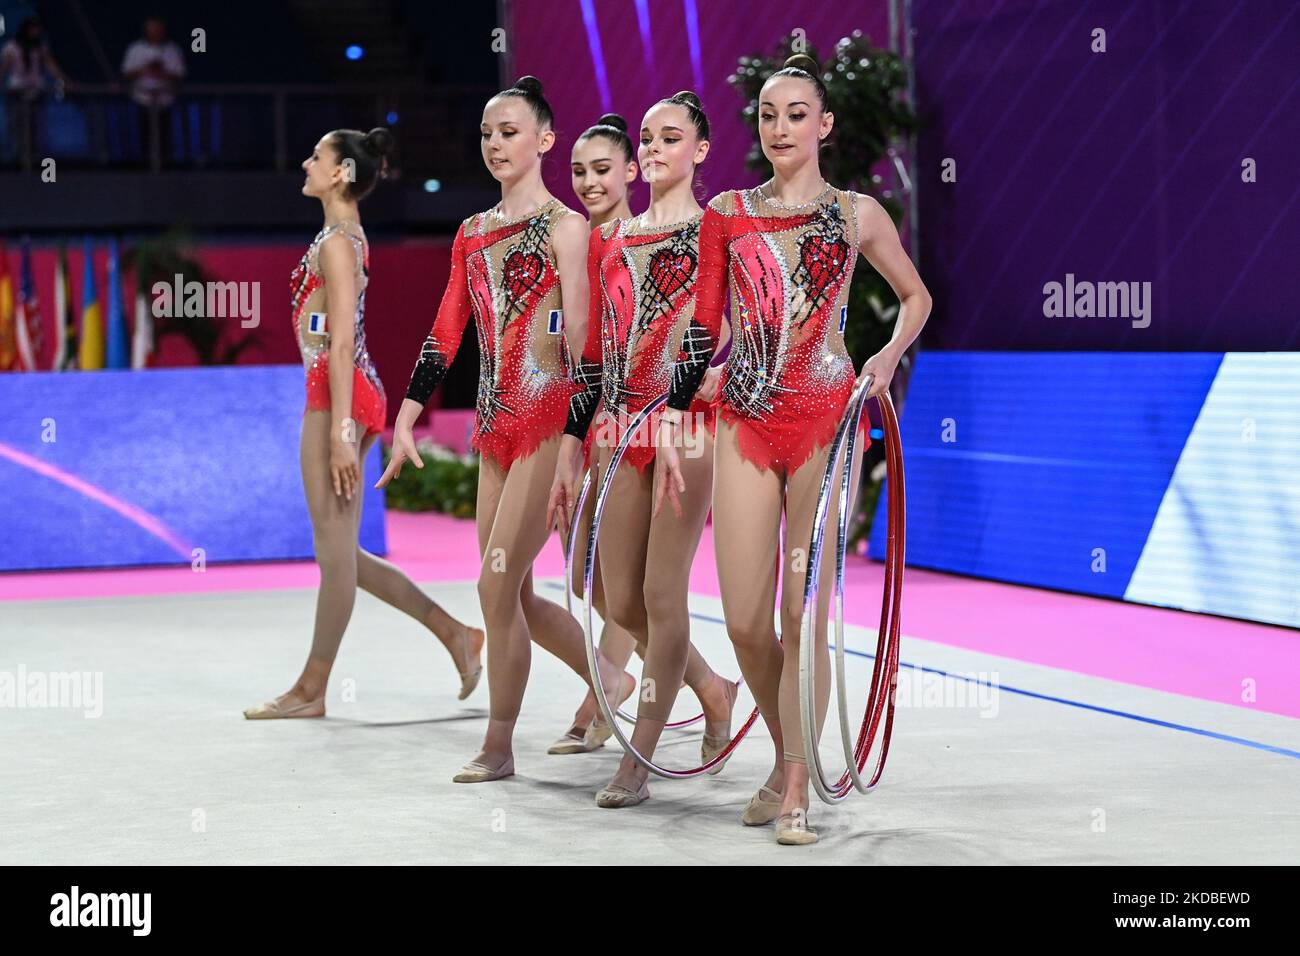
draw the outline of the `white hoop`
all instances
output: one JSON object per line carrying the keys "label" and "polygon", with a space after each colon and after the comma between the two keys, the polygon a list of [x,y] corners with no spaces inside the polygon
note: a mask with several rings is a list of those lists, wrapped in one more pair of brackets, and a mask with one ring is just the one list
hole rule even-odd
{"label": "white hoop", "polygon": [[[564,546],[565,570],[565,594],[566,610],[576,618],[572,605],[572,601],[573,551],[577,536],[577,524],[592,486],[592,472],[589,468],[584,478],[573,513],[573,520],[570,524]],[[680,730],[693,725],[703,720],[705,715],[702,711],[692,717],[665,724],[665,729]],[[636,718],[620,708],[617,712],[619,718],[630,724],[635,724]],[[591,586],[591,583],[584,583],[584,595]]]}
{"label": "white hoop", "polygon": [[756,720],[759,712],[756,706],[749,718],[724,749],[705,765],[685,771],[662,767],[639,752],[620,728],[615,717],[623,714],[611,707],[600,678],[592,617],[592,591],[599,526],[612,484],[612,480],[632,438],[637,435],[643,422],[667,401],[666,393],[651,402],[637,414],[614,450],[610,462],[600,480],[588,535],[588,541],[584,564],[584,614],[581,620],[586,640],[585,645],[593,694],[604,717],[625,752],[647,770],[665,778],[684,779],[701,775],[728,758]]}
{"label": "white hoop", "polygon": [[[841,803],[853,788],[865,794],[875,787],[883,770],[892,724],[898,644],[898,610],[901,600],[901,580],[903,560],[903,533],[894,523],[904,515],[902,464],[895,418],[887,392],[882,396],[885,420],[892,432],[887,450],[887,463],[891,501],[889,514],[886,595],[866,712],[856,743],[852,740],[848,719],[843,610],[844,574],[853,462],[860,418],[874,376],[869,374],[854,388],[833,440],[814,515],[808,556],[809,568],[805,578],[799,670],[801,726],[810,779],[820,798],[827,803]],[[815,635],[821,559],[830,492],[837,465],[841,466],[837,520],[835,580],[834,587],[836,650],[835,678],[841,738],[846,767],[837,784],[826,780],[816,737],[815,699],[813,694]],[[880,756],[870,782],[863,781],[860,770],[866,765],[886,701],[882,681],[889,677],[888,712]]]}

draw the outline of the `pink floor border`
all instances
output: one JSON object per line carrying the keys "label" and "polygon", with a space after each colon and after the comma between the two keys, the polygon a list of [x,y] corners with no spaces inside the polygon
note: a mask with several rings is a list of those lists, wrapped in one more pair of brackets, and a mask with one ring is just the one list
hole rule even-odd
{"label": "pink floor border", "polygon": [[[908,568],[906,572],[902,626],[905,634],[949,645],[1203,699],[1300,718],[1300,635],[1282,628]],[[317,587],[320,577],[313,561],[210,565],[202,574],[183,567],[0,574],[0,601],[82,598]],[[440,515],[388,512],[389,559],[418,582],[475,579],[476,536],[473,522]],[[846,619],[855,625],[878,625],[883,566],[875,562],[852,558],[847,571]],[[711,528],[706,528],[690,582],[694,593],[719,594],[712,552]],[[559,576],[564,572],[559,537],[553,536],[534,567],[539,577]],[[1243,680],[1254,680],[1256,701],[1243,702]]]}

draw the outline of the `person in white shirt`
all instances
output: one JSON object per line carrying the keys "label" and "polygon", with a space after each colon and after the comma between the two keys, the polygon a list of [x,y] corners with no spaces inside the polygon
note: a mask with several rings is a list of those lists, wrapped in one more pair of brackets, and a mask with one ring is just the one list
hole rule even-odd
{"label": "person in white shirt", "polygon": [[4,152],[8,157],[20,152],[30,158],[30,151],[39,148],[41,138],[38,126],[41,116],[39,101],[52,85],[60,97],[67,79],[45,41],[40,23],[34,16],[21,22],[13,37],[0,48],[0,82],[6,98],[7,130]]}
{"label": "person in white shirt", "polygon": [[186,71],[184,59],[179,46],[167,38],[166,25],[159,18],[150,18],[144,22],[144,36],[131,44],[126,50],[122,65],[122,73],[130,85],[130,97],[138,105],[143,140],[148,144],[153,112],[157,112],[160,153],[164,160],[170,151],[171,108],[175,101],[180,82]]}

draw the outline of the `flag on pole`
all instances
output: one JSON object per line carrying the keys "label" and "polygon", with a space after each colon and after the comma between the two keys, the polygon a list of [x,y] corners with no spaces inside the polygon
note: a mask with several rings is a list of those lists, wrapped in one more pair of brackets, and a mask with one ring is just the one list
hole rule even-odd
{"label": "flag on pole", "polygon": [[79,367],[84,370],[103,368],[105,357],[103,324],[101,308],[95,286],[93,259],[93,249],[91,241],[88,237],[84,243],[84,262],[82,300],[82,322],[79,359]]}
{"label": "flag on pole", "polygon": [[56,345],[52,367],[56,371],[65,371],[77,368],[77,337],[68,267],[66,246],[61,244],[59,250],[55,279],[55,293],[54,297]]}
{"label": "flag on pole", "polygon": [[148,366],[148,357],[154,352],[154,332],[151,313],[148,306],[147,299],[143,291],[138,291],[135,298],[135,319],[132,340],[132,369],[140,369]]}
{"label": "flag on pole", "polygon": [[43,331],[38,298],[31,260],[30,239],[25,238],[22,246],[20,288],[15,322],[18,359],[18,367],[26,371],[39,371],[38,359],[43,351]]}
{"label": "flag on pole", "polygon": [[122,299],[122,290],[118,258],[118,247],[116,239],[110,239],[108,248],[106,325],[107,329],[107,353],[105,367],[116,369],[128,368],[130,359]]}
{"label": "flag on pole", "polygon": [[14,322],[14,301],[12,281],[9,270],[7,253],[4,244],[0,241],[0,371],[7,371],[13,369],[17,360],[17,346]]}

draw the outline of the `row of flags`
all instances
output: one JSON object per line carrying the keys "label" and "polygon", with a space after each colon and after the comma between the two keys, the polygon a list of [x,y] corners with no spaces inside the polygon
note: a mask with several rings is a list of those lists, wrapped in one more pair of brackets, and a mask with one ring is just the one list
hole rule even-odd
{"label": "row of flags", "polygon": [[66,246],[60,246],[55,273],[54,304],[55,347],[51,363],[43,367],[44,334],[39,297],[32,267],[30,239],[22,240],[17,286],[10,272],[7,251],[0,241],[0,372],[11,371],[144,368],[155,347],[151,316],[143,291],[136,295],[134,328],[128,345],[117,240],[108,241],[107,288],[103,305],[97,292],[93,261],[94,246],[89,238],[84,241],[80,335],[78,331]]}

